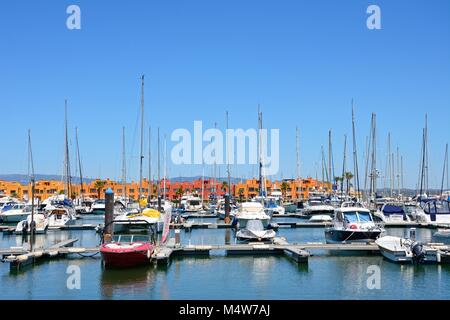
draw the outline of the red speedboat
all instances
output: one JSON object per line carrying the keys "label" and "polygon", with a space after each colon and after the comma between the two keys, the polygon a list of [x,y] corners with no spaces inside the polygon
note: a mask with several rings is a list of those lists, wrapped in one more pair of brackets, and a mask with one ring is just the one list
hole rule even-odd
{"label": "red speedboat", "polygon": [[112,242],[102,244],[100,251],[105,265],[106,267],[129,268],[149,263],[155,247],[154,246],[149,238],[144,236],[122,235],[115,236]]}

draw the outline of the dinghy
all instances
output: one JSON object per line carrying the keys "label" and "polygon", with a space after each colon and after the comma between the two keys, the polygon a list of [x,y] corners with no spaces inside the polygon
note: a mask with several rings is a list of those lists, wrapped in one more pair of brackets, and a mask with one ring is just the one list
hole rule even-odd
{"label": "dinghy", "polygon": [[386,236],[378,239],[376,242],[383,256],[390,261],[397,263],[413,263],[417,264],[430,263],[437,263],[440,259],[440,255],[438,249],[432,248],[414,240],[390,236]]}

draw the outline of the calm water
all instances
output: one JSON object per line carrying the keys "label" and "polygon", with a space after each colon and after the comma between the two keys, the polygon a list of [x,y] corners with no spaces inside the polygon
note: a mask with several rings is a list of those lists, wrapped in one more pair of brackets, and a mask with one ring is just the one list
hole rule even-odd
{"label": "calm water", "polygon": [[[18,273],[10,273],[8,264],[0,264],[0,299],[193,299],[292,299],[296,300],[311,299],[450,299],[450,266],[426,266],[396,265],[384,260],[381,256],[367,255],[331,254],[327,252],[319,252],[309,260],[307,265],[299,265],[282,256],[266,257],[226,257],[220,253],[207,258],[174,258],[170,266],[162,268],[150,266],[132,270],[103,270],[99,256],[81,259],[77,257],[45,261]],[[78,246],[92,247],[99,243],[99,236],[93,231],[49,231],[47,235],[37,237],[36,245],[45,246],[68,238],[79,238]],[[183,243],[200,244],[224,244],[229,236],[233,241],[233,233],[229,230],[195,230],[191,233],[181,233]],[[277,235],[285,237],[290,243],[324,241],[323,229],[280,229]],[[66,287],[67,277],[66,270],[69,265],[79,266],[81,271],[81,290],[70,290]],[[369,290],[366,284],[368,277],[367,268],[374,265],[381,267],[381,290]],[[21,246],[23,241],[21,236],[9,235],[0,235],[0,247]],[[420,240],[442,242],[446,239],[432,239],[433,230],[418,229],[417,236]],[[401,229],[393,229],[388,232],[393,235],[406,236],[408,231]],[[85,218],[77,223],[101,223],[101,218]]]}

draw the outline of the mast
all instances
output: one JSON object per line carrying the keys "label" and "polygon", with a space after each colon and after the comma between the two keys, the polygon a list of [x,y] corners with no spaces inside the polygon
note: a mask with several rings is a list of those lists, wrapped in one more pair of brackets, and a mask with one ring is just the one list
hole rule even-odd
{"label": "mast", "polygon": [[348,136],[344,135],[344,149],[343,164],[342,175],[341,190],[341,194],[343,194],[343,186],[346,179],[345,180],[346,174],[346,155],[347,141],[347,137]]}
{"label": "mast", "polygon": [[374,112],[372,115],[373,119],[372,138],[373,139],[372,144],[372,187],[373,197],[374,201],[376,199],[377,187],[377,179],[378,175],[377,170],[377,165],[376,134],[376,115]]}
{"label": "mast", "polygon": [[422,153],[421,168],[420,181],[420,185],[419,198],[422,198],[423,190],[424,186],[425,170],[425,164],[426,150],[425,152],[426,136],[425,129],[423,129],[422,148]]}
{"label": "mast", "polygon": [[158,204],[158,208],[159,212],[161,210],[160,205],[161,201],[161,195],[160,180],[161,176],[160,178],[160,129],[158,126],[158,134],[157,153],[158,151],[157,160],[157,177],[158,175],[157,184],[157,188]]}
{"label": "mast", "polygon": [[442,197],[444,189],[444,183],[446,175],[446,171],[447,173],[447,185],[448,183],[448,144],[446,144],[445,154],[444,161],[443,171],[442,178],[440,194],[441,198]]}
{"label": "mast", "polygon": [[152,154],[151,141],[152,137],[151,132],[151,127],[149,127],[149,146],[148,144],[149,151],[148,158],[149,156],[148,165],[148,181],[149,185],[148,198],[148,203],[150,203],[153,191],[153,187],[152,170]]}
{"label": "mast", "polygon": [[141,132],[140,143],[139,174],[139,185],[138,200],[139,206],[140,208],[140,203],[142,195],[142,191],[143,167],[143,163],[144,157],[143,153],[144,145],[144,75],[142,75],[141,78]]}
{"label": "mast", "polygon": [[404,174],[403,167],[403,157],[402,155],[400,160],[401,162],[401,177],[400,181],[401,185],[401,194],[403,194],[404,182],[403,183],[404,179],[404,175],[403,172]]}
{"label": "mast", "polygon": [[31,187],[31,227],[30,225],[31,236],[30,247],[31,251],[33,251],[34,235],[34,211],[35,203],[34,205],[35,185],[35,177],[34,170],[33,157],[31,139],[31,131],[29,128],[28,133],[28,168]]}
{"label": "mast", "polygon": [[[297,126],[296,129],[296,154],[297,176],[297,180],[301,181],[300,182],[300,194],[303,195],[302,192],[302,184],[301,173],[300,168],[301,170],[300,159],[300,143],[299,130]],[[296,194],[298,194],[297,192]]]}
{"label": "mast", "polygon": [[66,194],[69,199],[71,198],[71,182],[70,163],[69,150],[68,133],[68,129],[67,108],[67,98],[65,101],[65,155],[64,166],[65,186],[66,191],[65,189]]}
{"label": "mast", "polygon": [[[332,132],[333,131],[329,130],[328,141],[328,182],[331,187],[333,183],[332,170]],[[331,194],[331,189],[330,192]]]}
{"label": "mast", "polygon": [[425,191],[428,196],[429,193],[429,176],[428,149],[428,116],[426,113],[425,118]]}
{"label": "mast", "polygon": [[127,203],[127,198],[126,200],[127,195],[127,191],[126,189],[127,185],[126,168],[126,152],[125,133],[125,127],[123,127],[122,130],[122,195],[126,205]]}
{"label": "mast", "polygon": [[163,199],[166,200],[166,189],[167,171],[167,139],[165,134],[164,137],[164,169],[163,176],[164,174],[163,181]]}
{"label": "mast", "polygon": [[357,192],[357,196],[359,199],[360,193],[359,170],[358,163],[357,149],[356,132],[355,122],[354,107],[354,102],[352,98],[352,123],[353,143],[353,151],[354,171],[354,179],[355,185]]}
{"label": "mast", "polygon": [[84,200],[83,183],[82,164],[79,147],[78,134],[78,129],[77,127],[75,128],[76,140],[77,154],[79,170],[80,184],[80,189],[81,203],[79,204],[82,204]]}
{"label": "mast", "polygon": [[[227,166],[228,184],[228,193],[231,198],[231,172],[229,154],[230,152],[229,147],[230,143],[227,137]],[[227,110],[226,113],[226,122],[227,136],[228,138],[229,122],[229,114]]]}
{"label": "mast", "polygon": [[398,196],[399,198],[401,193],[400,180],[400,174],[401,176],[400,169],[401,169],[400,166],[401,165],[400,162],[399,147],[397,145],[397,182]]}

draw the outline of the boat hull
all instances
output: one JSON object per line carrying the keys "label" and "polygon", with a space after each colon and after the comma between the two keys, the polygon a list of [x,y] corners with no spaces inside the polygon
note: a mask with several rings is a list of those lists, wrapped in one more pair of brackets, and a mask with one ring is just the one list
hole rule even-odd
{"label": "boat hull", "polygon": [[331,244],[332,243],[366,243],[375,241],[381,234],[383,232],[380,230],[373,231],[347,230],[343,230],[329,229],[325,231],[326,242]]}
{"label": "boat hull", "polygon": [[4,224],[5,223],[17,223],[21,221],[26,220],[28,216],[31,213],[27,212],[29,213],[18,214],[10,215],[3,215],[1,218]]}
{"label": "boat hull", "polygon": [[105,267],[120,268],[129,268],[147,264],[150,262],[151,254],[153,250],[151,244],[147,244],[138,248],[130,250],[120,250],[122,249],[115,250],[104,247],[101,248],[101,255],[104,262]]}

